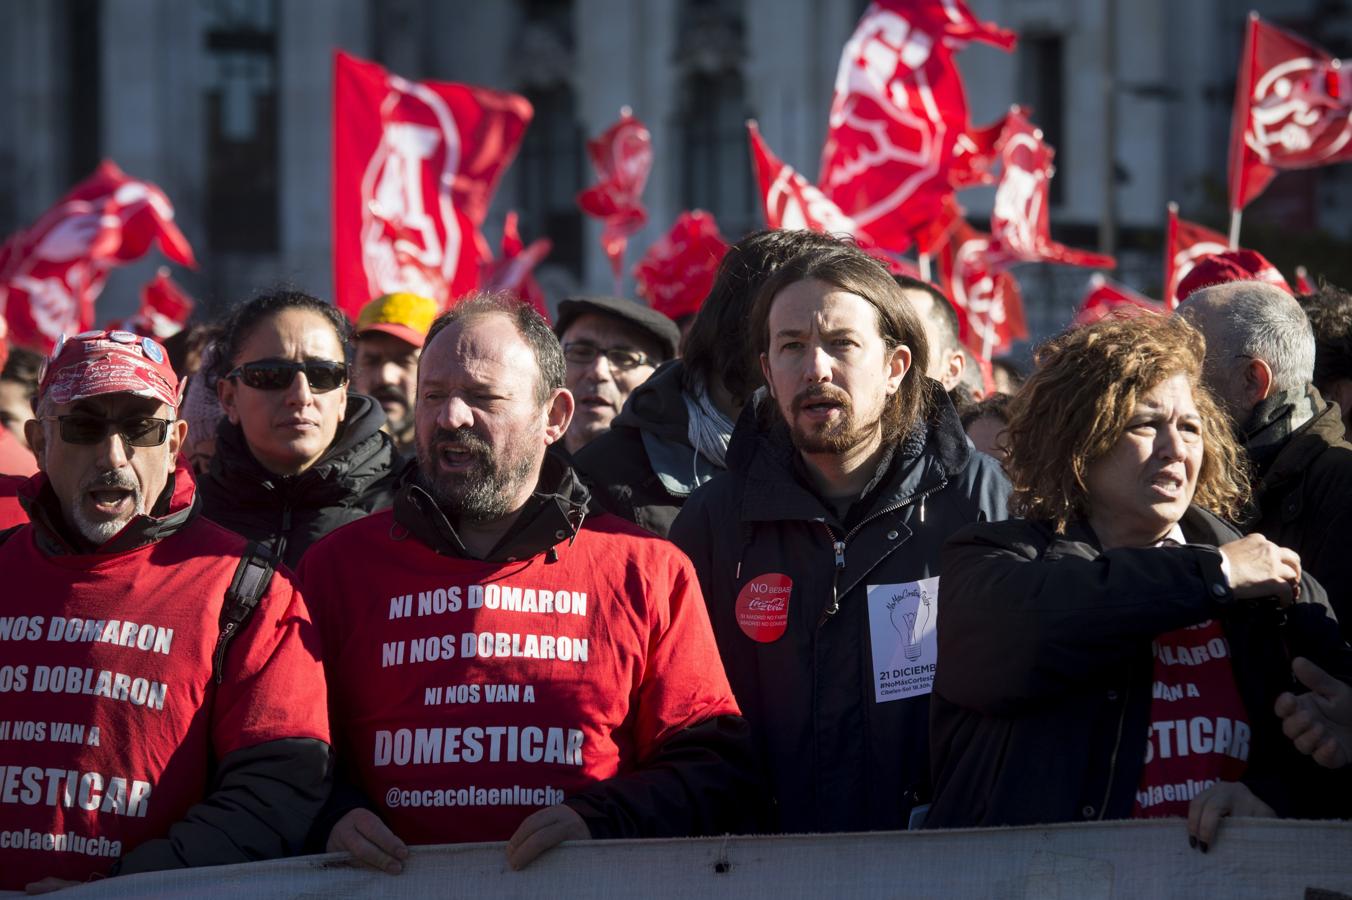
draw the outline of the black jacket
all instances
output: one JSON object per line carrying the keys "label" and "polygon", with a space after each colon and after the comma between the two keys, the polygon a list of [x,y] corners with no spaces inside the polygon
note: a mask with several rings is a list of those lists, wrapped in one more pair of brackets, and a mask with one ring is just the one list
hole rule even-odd
{"label": "black jacket", "polygon": [[391,504],[399,460],[389,436],[380,430],[385,418],[381,405],[365,395],[349,394],[346,417],[329,450],[311,467],[297,476],[278,476],[265,469],[251,453],[240,427],[222,418],[217,431],[217,449],[209,472],[198,480],[204,516],[248,538],[270,544],[293,570],[307,547],[336,528]]}
{"label": "black jacket", "polygon": [[[747,814],[763,805],[763,781],[757,768],[748,723],[740,716],[717,716],[669,737],[639,768],[595,783],[566,797],[564,802],[582,816],[594,838],[674,837],[718,834],[749,830],[754,823]],[[589,491],[560,455],[546,454],[537,488],[515,524],[483,559],[500,562],[523,559],[549,552],[573,538],[588,517]],[[401,473],[393,508],[394,520],[415,538],[447,557],[471,558],[453,525],[426,489],[416,465],[409,463]],[[341,816],[359,805],[375,810],[375,805],[357,789],[340,764],[338,785],[313,839],[318,846]]]}
{"label": "black jacket", "polygon": [[[771,402],[758,394],[743,412],[728,455],[729,470],[692,495],[672,528],[671,539],[690,556],[698,573],[727,673],[743,713],[751,723],[760,759],[773,787],[777,809],[770,814],[769,828],[791,832],[835,831],[906,828],[911,808],[929,796],[928,695],[876,702],[867,593],[870,585],[895,585],[939,575],[939,550],[950,534],[967,523],[1004,517],[1008,484],[995,461],[972,450],[948,400],[933,383],[934,412],[926,425],[894,448],[892,462],[849,517],[850,528],[808,487],[798,471],[798,454],[782,421],[762,422],[761,406]],[[750,581],[771,572],[792,578],[786,633],[767,644],[753,640],[740,627],[736,612],[739,594]]]}
{"label": "black jacket", "polygon": [[1327,590],[1330,603],[1343,628],[1344,637],[1352,641],[1352,444],[1347,443],[1339,406],[1318,401],[1319,409],[1314,418],[1289,437],[1269,465],[1258,468],[1253,486],[1258,512],[1252,520],[1244,522],[1246,532],[1262,534],[1271,541],[1298,552],[1305,570],[1314,575]]}
{"label": "black jacket", "polygon": [[688,437],[689,416],[682,394],[683,363],[679,359],[662,365],[647,381],[632,392],[609,429],[583,447],[573,456],[573,466],[593,490],[594,498],[603,509],[664,537],[691,492],[724,470],[695,450]]}
{"label": "black jacket", "polygon": [[971,526],[953,537],[943,551],[945,581],[941,589],[940,659],[931,706],[935,797],[927,822],[932,827],[997,826],[1129,817],[1145,761],[1154,674],[1152,642],[1157,635],[1213,618],[1219,619],[1228,641],[1237,686],[1253,730],[1245,784],[1281,815],[1322,813],[1311,785],[1330,778],[1287,742],[1272,710],[1277,694],[1293,688],[1289,658],[1302,654],[1345,679],[1352,665],[1317,583],[1306,577],[1301,602],[1281,612],[1274,601],[1237,601],[1226,583],[1217,546],[1240,536],[1208,512],[1192,507],[1179,523],[1189,543],[1183,546],[1101,550],[1087,525],[1074,524],[1061,536],[1047,524],[1018,520]]}

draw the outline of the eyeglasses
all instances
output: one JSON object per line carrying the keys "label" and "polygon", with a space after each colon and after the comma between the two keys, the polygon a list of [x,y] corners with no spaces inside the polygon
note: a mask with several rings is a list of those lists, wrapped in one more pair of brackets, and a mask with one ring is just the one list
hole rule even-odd
{"label": "eyeglasses", "polygon": [[643,352],[622,348],[601,348],[589,343],[571,342],[562,346],[566,362],[584,365],[592,364],[602,354],[607,360],[611,368],[621,371],[627,371],[643,365],[650,365],[652,360]]}
{"label": "eyeglasses", "polygon": [[326,393],[346,384],[348,380],[348,369],[346,363],[323,360],[315,360],[303,362],[292,362],[276,360],[263,360],[243,364],[231,371],[225,378],[232,380],[237,379],[247,386],[256,390],[275,391],[284,390],[290,386],[298,372],[303,372],[310,388],[314,393]]}
{"label": "eyeglasses", "polygon": [[101,443],[112,430],[121,435],[128,445],[135,447],[153,447],[164,443],[172,420],[141,416],[134,416],[116,420],[81,414],[42,417],[44,421],[58,421],[60,428],[60,437],[69,444],[90,445]]}

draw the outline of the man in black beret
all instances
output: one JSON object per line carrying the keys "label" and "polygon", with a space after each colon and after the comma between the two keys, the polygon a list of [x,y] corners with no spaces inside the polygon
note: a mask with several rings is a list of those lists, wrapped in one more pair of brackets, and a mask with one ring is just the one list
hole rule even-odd
{"label": "man in black beret", "polygon": [[566,364],[566,385],[576,399],[576,412],[562,442],[569,453],[575,453],[593,439],[608,429],[631,392],[648,378],[661,363],[676,357],[680,333],[675,323],[663,314],[630,300],[604,296],[568,298],[559,304],[555,329],[562,345]]}

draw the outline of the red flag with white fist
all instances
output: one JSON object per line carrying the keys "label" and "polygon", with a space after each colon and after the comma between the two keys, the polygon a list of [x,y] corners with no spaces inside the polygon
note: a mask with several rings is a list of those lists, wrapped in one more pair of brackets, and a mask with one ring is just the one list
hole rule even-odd
{"label": "red flag with white fist", "polygon": [[849,235],[859,238],[864,229],[791,166],[784,163],[768,148],[760,134],[757,123],[753,120],[747,122],[753,165],[759,182],[766,225],[771,229],[807,230],[836,235]]}
{"label": "red flag with white fist", "polygon": [[1165,305],[1138,293],[1127,287],[1109,279],[1098,272],[1091,276],[1088,287],[1077,312],[1071,323],[1073,327],[1088,325],[1107,317],[1130,317],[1152,314],[1166,314],[1168,310]]}
{"label": "red flag with white fist", "polygon": [[1015,340],[1026,338],[1028,334],[1019,286],[1014,277],[1002,267],[1002,257],[991,236],[978,231],[961,220],[938,255],[939,283],[959,312],[963,342],[978,358],[987,360],[1009,350]]}
{"label": "red flag with white fist", "polygon": [[435,299],[442,308],[478,288],[480,263],[492,257],[480,230],[499,179],[514,157],[534,110],[522,96],[460,84],[408,81],[377,65],[338,51],[334,66],[333,256],[336,305],[355,320],[362,306],[374,296],[405,291]]}
{"label": "red flag with white fist", "polygon": [[983,41],[1010,50],[1016,41],[1013,33],[977,20],[960,0],[876,0],[865,11],[843,51],[837,74],[818,183],[823,193],[860,224],[882,248],[899,252],[911,245],[916,231],[940,213],[942,200],[951,190],[948,176],[957,140],[968,128],[968,111],[961,78],[952,54],[971,40]]}
{"label": "red flag with white fist", "polygon": [[533,271],[548,255],[552,249],[552,241],[546,238],[539,238],[527,246],[519,234],[518,214],[514,210],[507,213],[504,223],[499,257],[484,264],[481,279],[483,289],[489,291],[501,291],[515,295],[517,299],[530,305],[548,321],[550,317],[544,293],[534,276]]}
{"label": "red flag with white fist", "polygon": [[1234,103],[1229,154],[1229,185],[1231,210],[1241,210],[1266,189],[1278,170],[1314,167],[1352,160],[1352,75],[1344,64],[1318,46],[1280,28],[1261,21],[1256,14],[1250,14]]}
{"label": "red flag with white fist", "polygon": [[653,243],[633,271],[639,292],[652,308],[675,320],[694,314],[699,310],[712,287],[718,266],[729,246],[721,235],[713,215],[702,210],[682,212],[665,235]]}
{"label": "red flag with white fist", "polygon": [[191,247],[173,220],[175,211],[163,191],[153,183],[127,176],[111,161],[104,160],[90,177],[76,186],[31,227],[12,236],[0,251],[0,305],[8,322],[11,343],[49,354],[60,336],[90,330],[95,322],[94,306],[111,269],[143,257],[154,243],[168,259],[186,266],[197,266]]}
{"label": "red flag with white fist", "polygon": [[1008,262],[1045,262],[1077,266],[1113,268],[1117,264],[1113,257],[1071,248],[1053,240],[1050,235],[1050,181],[1055,172],[1053,165],[1054,151],[1043,139],[1043,133],[1021,114],[1013,111],[1008,118],[999,146],[1003,169],[997,189],[991,216],[991,232],[999,253]]}
{"label": "red flag with white fist", "polygon": [[1170,310],[1178,306],[1178,286],[1201,259],[1207,256],[1225,253],[1229,250],[1228,240],[1224,235],[1200,225],[1180,218],[1177,205],[1170,202],[1166,230],[1164,292],[1165,302]]}
{"label": "red flag with white fist", "polygon": [[990,125],[969,127],[955,142],[949,176],[949,185],[954,191],[997,183],[996,168],[1000,160],[999,147],[1007,129],[1015,127],[1020,119],[1026,119],[1031,113],[1026,107],[1015,106],[1000,119]]}
{"label": "red flag with white fist", "polygon": [[626,107],[621,110],[621,118],[596,139],[588,141],[587,150],[598,179],[597,184],[578,193],[577,201],[583,212],[603,220],[602,244],[618,283],[621,276],[623,260],[628,238],[647,223],[647,213],[641,199],[653,162],[651,136],[646,126]]}

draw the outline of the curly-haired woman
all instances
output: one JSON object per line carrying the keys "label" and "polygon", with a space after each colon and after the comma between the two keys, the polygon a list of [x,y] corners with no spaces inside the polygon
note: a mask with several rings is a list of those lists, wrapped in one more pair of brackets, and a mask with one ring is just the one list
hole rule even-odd
{"label": "curly-haired woman", "polygon": [[1220,518],[1234,516],[1245,499],[1238,451],[1220,411],[1200,383],[1204,346],[1201,335],[1180,319],[1151,316],[1104,322],[1062,335],[1040,349],[1037,369],[1013,402],[1006,438],[1014,520],[969,526],[946,544],[931,734],[935,797],[927,824],[940,827],[1021,824],[1113,818],[1186,816],[1192,844],[1205,850],[1222,815],[1320,814],[1319,773],[1284,740],[1272,705],[1291,684],[1290,657],[1303,654],[1345,677],[1352,665],[1352,653],[1340,640],[1318,584],[1302,576],[1298,556],[1257,536],[1242,538]]}

